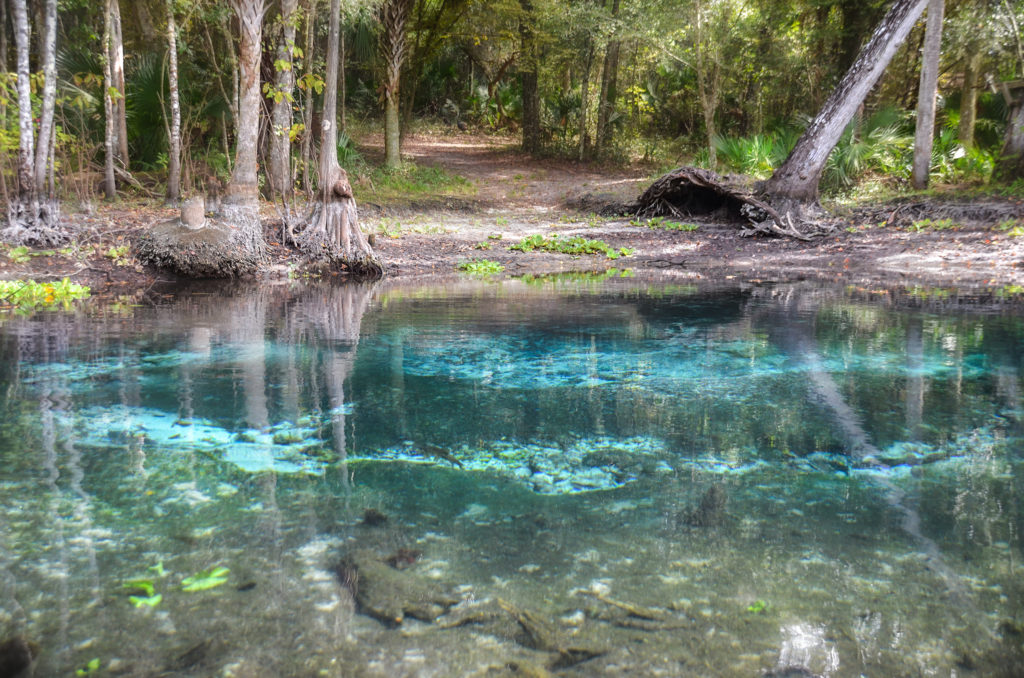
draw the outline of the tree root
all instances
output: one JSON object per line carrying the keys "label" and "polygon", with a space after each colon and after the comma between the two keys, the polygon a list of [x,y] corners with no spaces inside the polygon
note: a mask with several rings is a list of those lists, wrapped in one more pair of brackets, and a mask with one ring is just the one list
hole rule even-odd
{"label": "tree root", "polygon": [[25,201],[13,200],[8,208],[8,225],[0,233],[0,241],[15,245],[23,245],[37,247],[51,247],[61,245],[69,241],[71,236],[67,229],[59,226],[60,214],[58,201]]}
{"label": "tree root", "polygon": [[773,204],[771,196],[762,196],[755,193],[747,182],[735,178],[723,177],[704,169],[689,167],[682,167],[665,174],[654,182],[635,203],[624,206],[623,211],[638,217],[652,217],[661,216],[681,218],[703,215],[720,215],[745,224],[741,234],[745,236],[765,235],[787,237],[806,241],[816,237],[834,233],[835,227],[818,208],[798,203]]}

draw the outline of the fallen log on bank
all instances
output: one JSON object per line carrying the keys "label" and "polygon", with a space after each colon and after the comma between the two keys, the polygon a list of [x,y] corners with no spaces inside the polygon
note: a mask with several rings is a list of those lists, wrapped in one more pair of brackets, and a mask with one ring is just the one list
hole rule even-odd
{"label": "fallen log on bank", "polygon": [[783,236],[804,240],[836,232],[834,224],[819,208],[800,205],[779,210],[757,191],[757,184],[737,177],[724,177],[705,169],[690,167],[681,167],[667,173],[658,179],[633,203],[623,206],[622,212],[639,217],[661,217],[682,218],[711,215],[725,216],[742,223],[742,236],[767,235]]}

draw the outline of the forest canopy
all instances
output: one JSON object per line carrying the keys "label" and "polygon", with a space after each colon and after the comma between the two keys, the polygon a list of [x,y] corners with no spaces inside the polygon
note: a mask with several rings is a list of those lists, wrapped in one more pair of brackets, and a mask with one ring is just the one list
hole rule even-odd
{"label": "forest canopy", "polygon": [[[335,104],[337,158],[342,168],[362,173],[368,167],[351,139],[380,133],[389,166],[400,162],[400,137],[424,118],[457,129],[520,135],[526,151],[577,158],[623,161],[642,158],[664,167],[686,164],[766,178],[781,164],[806,126],[847,71],[892,3],[876,0],[586,0],[568,3],[545,0],[341,0]],[[34,195],[81,204],[125,190],[177,197],[223,191],[233,178],[240,139],[255,132],[259,192],[268,199],[317,190],[331,7],[329,0],[104,0],[13,0],[0,10],[0,59],[4,64],[0,100],[3,195],[9,203],[18,192],[19,153],[24,151],[25,124],[34,126],[37,147],[51,155],[47,171],[35,167]],[[1024,98],[1024,0],[947,0],[942,38],[932,175],[943,181],[985,183],[999,177],[1001,157],[1013,134],[1013,104]],[[909,180],[924,27],[922,18],[874,88],[830,158],[821,188],[841,193],[869,175],[899,186]],[[19,5],[25,9],[31,122],[19,115]],[[244,9],[262,15],[255,74],[245,72]],[[244,100],[253,76],[258,76],[258,124],[248,120]],[[53,97],[53,126],[44,130],[48,95]],[[1002,179],[1014,180],[1016,165],[1007,164]],[[57,9],[52,32],[46,18]],[[53,66],[46,58],[53,38]]]}

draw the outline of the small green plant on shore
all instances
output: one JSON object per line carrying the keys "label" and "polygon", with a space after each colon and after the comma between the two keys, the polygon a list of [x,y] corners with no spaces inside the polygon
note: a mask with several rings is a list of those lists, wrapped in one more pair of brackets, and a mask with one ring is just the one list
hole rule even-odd
{"label": "small green plant on shore", "polygon": [[502,234],[498,233],[494,234],[491,234],[487,236],[489,241],[490,240],[494,241],[498,241],[502,240],[503,236]]}
{"label": "small green plant on shore", "polygon": [[698,230],[701,227],[697,224],[680,222],[668,220],[666,217],[655,217],[645,221],[645,220],[637,218],[630,221],[629,224],[635,227],[646,227],[652,229],[681,231],[684,232],[690,232]]}
{"label": "small green plant on shore", "polygon": [[950,218],[938,219],[934,220],[927,217],[926,219],[918,220],[911,223],[910,229],[916,232],[920,232],[926,230],[959,230],[962,226]]}
{"label": "small green plant on shore", "polygon": [[117,266],[126,266],[130,264],[130,245],[123,245],[121,246],[114,246],[108,249],[104,254],[104,256],[114,261]]}
{"label": "small green plant on shore", "polygon": [[763,600],[758,600],[753,603],[747,607],[747,611],[754,614],[762,614],[768,611],[768,603]]}
{"label": "small green plant on shore", "polygon": [[34,257],[39,257],[52,256],[57,253],[53,250],[45,250],[33,251],[26,246],[18,246],[10,248],[7,254],[9,260],[18,264],[26,263]]}
{"label": "small green plant on shore", "polygon": [[494,243],[485,241],[486,242],[480,242],[475,244],[473,249],[482,250],[491,250]]}
{"label": "small green plant on shore", "polygon": [[484,259],[472,259],[458,264],[457,269],[461,272],[473,275],[491,275],[500,273],[504,270],[504,266],[496,261]]}
{"label": "small green plant on shore", "polygon": [[1003,221],[996,225],[995,229],[1004,232],[1011,237],[1019,237],[1024,235],[1024,220],[1011,218]]}
{"label": "small green plant on shore", "polygon": [[62,308],[66,310],[70,308],[73,301],[89,297],[90,288],[71,282],[66,277],[57,283],[41,283],[31,280],[20,280],[0,281],[0,311],[5,306],[21,311],[44,310]]}
{"label": "small green plant on shore", "polygon": [[510,250],[529,252],[537,250],[580,256],[586,254],[603,254],[609,259],[615,259],[633,254],[635,250],[625,247],[617,249],[600,240],[589,240],[580,236],[574,236],[567,238],[560,238],[557,234],[547,237],[538,234],[526,238],[517,244],[510,246]]}

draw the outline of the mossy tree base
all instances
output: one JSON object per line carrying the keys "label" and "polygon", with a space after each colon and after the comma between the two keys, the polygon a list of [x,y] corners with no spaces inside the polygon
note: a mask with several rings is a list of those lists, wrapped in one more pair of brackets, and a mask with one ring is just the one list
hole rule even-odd
{"label": "mossy tree base", "polygon": [[135,243],[135,255],[140,262],[188,278],[231,278],[251,275],[257,272],[266,259],[263,253],[237,235],[247,229],[216,219],[210,219],[198,228],[190,227],[177,218],[157,224]]}

